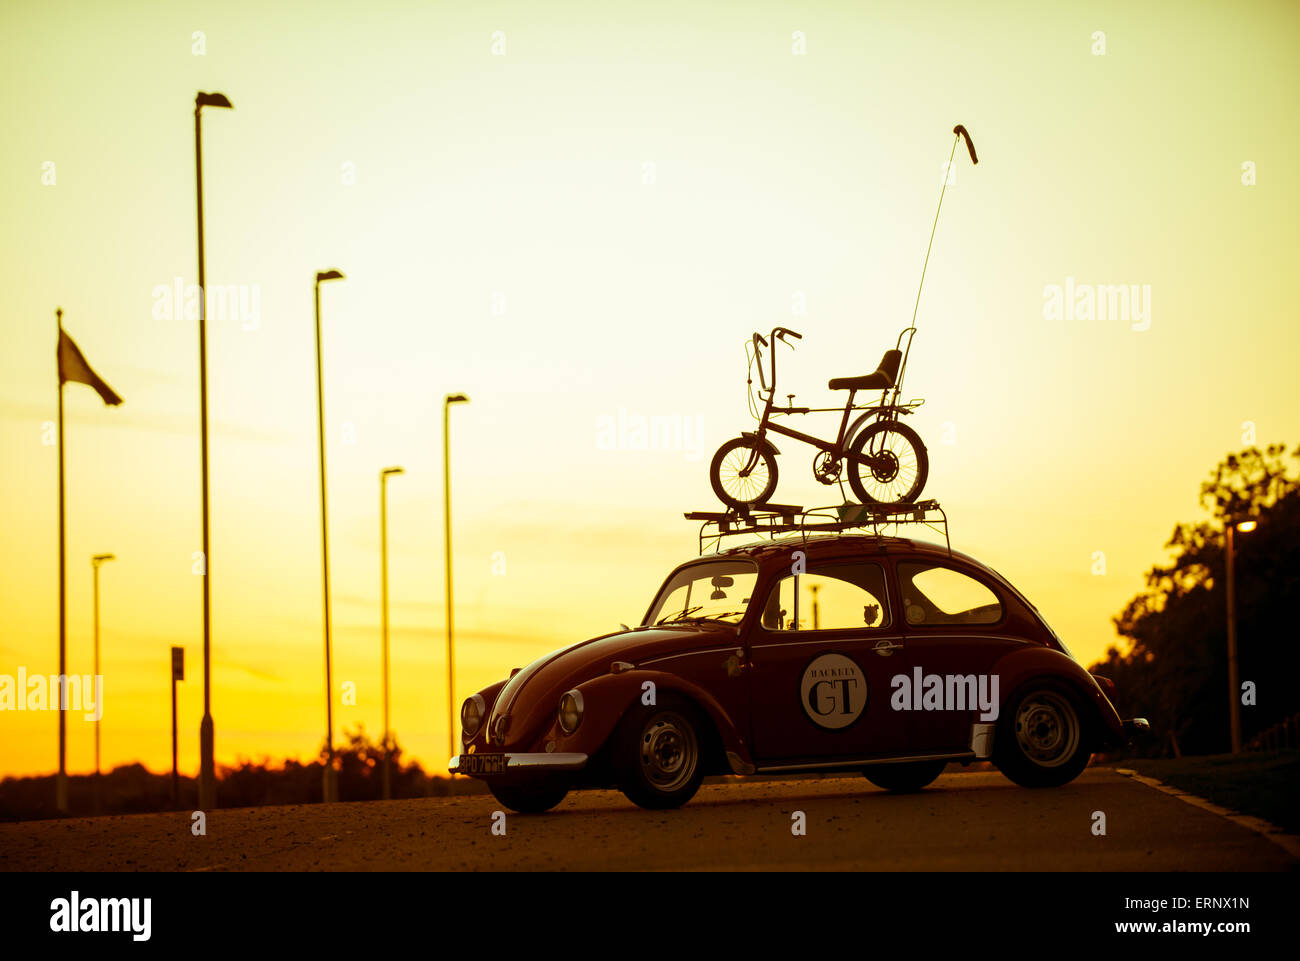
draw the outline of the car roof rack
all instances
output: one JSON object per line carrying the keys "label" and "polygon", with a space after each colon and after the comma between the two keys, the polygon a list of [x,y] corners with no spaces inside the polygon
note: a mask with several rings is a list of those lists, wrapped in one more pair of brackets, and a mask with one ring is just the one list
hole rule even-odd
{"label": "car roof rack", "polygon": [[774,540],[780,535],[798,535],[806,542],[811,536],[859,531],[873,537],[900,536],[903,525],[918,525],[943,534],[945,546],[951,557],[952,551],[946,515],[937,500],[930,499],[908,504],[860,504],[847,501],[843,504],[809,509],[792,505],[766,504],[749,510],[739,509],[724,512],[702,511],[685,512],[684,518],[702,522],[699,533],[699,553],[721,553],[723,539],[737,535],[756,535]]}

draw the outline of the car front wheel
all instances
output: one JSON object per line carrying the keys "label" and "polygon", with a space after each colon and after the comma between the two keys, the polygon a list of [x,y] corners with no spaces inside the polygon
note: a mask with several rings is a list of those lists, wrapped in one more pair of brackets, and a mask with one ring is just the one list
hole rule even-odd
{"label": "car front wheel", "polygon": [[995,763],[1010,780],[1024,787],[1052,787],[1064,785],[1077,777],[1087,765],[1091,757],[1078,699],[1062,688],[1050,684],[1031,688],[1014,698],[1000,720],[995,742]]}
{"label": "car front wheel", "polygon": [[670,698],[655,706],[638,705],[628,711],[620,723],[616,736],[614,758],[618,773],[620,788],[627,798],[639,806],[650,809],[669,809],[679,807],[695,796],[703,777],[702,729],[698,714],[689,702],[679,698]]}
{"label": "car front wheel", "polygon": [[568,793],[568,786],[563,784],[513,785],[505,785],[489,784],[491,792],[500,803],[518,813],[544,813],[559,804]]}

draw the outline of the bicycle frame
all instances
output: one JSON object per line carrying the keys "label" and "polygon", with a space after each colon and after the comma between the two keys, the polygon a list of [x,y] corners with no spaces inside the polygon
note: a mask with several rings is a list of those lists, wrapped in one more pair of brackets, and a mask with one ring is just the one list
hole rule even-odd
{"label": "bicycle frame", "polygon": [[[883,389],[879,404],[854,405],[856,390],[850,390],[834,441],[829,441],[784,425],[773,420],[773,416],[841,411],[839,407],[817,408],[793,406],[780,407],[775,404],[777,376],[775,343],[784,340],[784,334],[795,334],[782,326],[772,329],[769,341],[765,341],[757,331],[753,336],[754,360],[757,364],[760,383],[758,394],[764,405],[756,434],[758,442],[740,475],[747,476],[756,465],[768,432],[787,436],[829,453],[838,460],[848,455],[848,448],[859,429],[870,420],[895,420],[901,414],[911,413],[918,404],[898,404],[906,361],[915,328],[910,327],[901,332],[895,347],[905,351],[894,386]],[[771,380],[769,384],[763,370],[762,346],[769,346],[769,369]],[[853,459],[870,466],[870,456],[859,455]],[[850,425],[850,415],[855,411],[864,411],[863,415]],[[903,336],[907,334],[907,347],[903,347]]]}

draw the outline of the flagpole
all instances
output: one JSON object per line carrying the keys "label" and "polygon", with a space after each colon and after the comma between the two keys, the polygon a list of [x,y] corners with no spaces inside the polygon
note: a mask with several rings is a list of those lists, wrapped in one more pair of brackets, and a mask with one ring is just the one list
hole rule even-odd
{"label": "flagpole", "polygon": [[[59,547],[59,674],[61,679],[66,676],[66,547],[65,526],[63,381],[61,367],[58,378],[58,425]],[[66,713],[62,699],[66,688],[61,680],[58,709],[59,741],[59,767],[56,782],[56,810],[62,814],[68,813],[68,798],[66,774]],[[56,308],[58,338],[56,345],[56,364],[60,356],[59,351],[62,341],[61,308]]]}

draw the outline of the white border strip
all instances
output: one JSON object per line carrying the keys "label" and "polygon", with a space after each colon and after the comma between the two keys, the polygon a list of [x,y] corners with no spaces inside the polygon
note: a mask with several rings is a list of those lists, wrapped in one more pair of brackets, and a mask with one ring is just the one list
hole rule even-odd
{"label": "white border strip", "polygon": [[1116,768],[1118,774],[1127,776],[1145,785],[1177,798],[1194,806],[1210,812],[1257,833],[1281,847],[1294,858],[1300,858],[1300,836],[1286,833],[1283,829],[1265,820],[1236,812],[1218,805],[1152,778],[1140,775],[1135,770],[1124,768]]}

